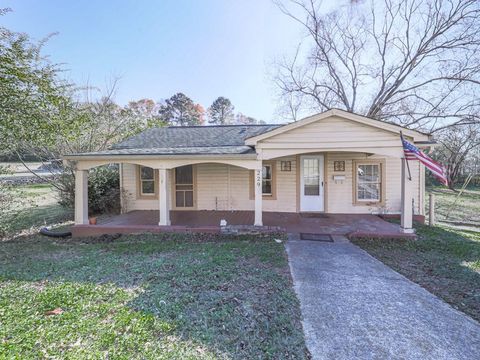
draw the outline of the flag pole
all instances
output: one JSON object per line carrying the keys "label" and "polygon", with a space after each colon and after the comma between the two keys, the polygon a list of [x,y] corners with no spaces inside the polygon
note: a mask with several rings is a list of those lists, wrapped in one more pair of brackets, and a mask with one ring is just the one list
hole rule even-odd
{"label": "flag pole", "polygon": [[[405,160],[408,171],[408,180],[411,181],[412,179],[411,173],[408,161],[405,156],[405,151],[404,154],[404,160]],[[404,149],[404,144],[403,140],[404,140],[402,131],[400,131],[400,136],[402,144],[402,149]]]}

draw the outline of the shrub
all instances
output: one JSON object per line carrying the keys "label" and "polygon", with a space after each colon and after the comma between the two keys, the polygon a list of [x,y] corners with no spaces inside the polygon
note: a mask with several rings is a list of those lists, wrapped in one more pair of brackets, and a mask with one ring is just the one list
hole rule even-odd
{"label": "shrub", "polygon": [[[88,178],[88,192],[89,214],[114,213],[120,211],[120,192],[119,172],[118,165],[111,164],[95,168],[89,171]],[[60,192],[60,204],[69,207],[74,207],[75,189],[75,182],[74,177],[70,174],[66,173],[60,177],[60,181],[64,190]]]}

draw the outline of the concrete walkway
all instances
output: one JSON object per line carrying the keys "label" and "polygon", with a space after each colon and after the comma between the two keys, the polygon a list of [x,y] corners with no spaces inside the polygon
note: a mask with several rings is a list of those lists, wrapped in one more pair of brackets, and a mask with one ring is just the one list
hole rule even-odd
{"label": "concrete walkway", "polygon": [[303,322],[307,345],[314,359],[473,359],[480,359],[480,324],[447,304],[438,298],[375,259],[340,235],[333,244],[313,241],[291,240],[286,245],[296,291],[301,303]]}

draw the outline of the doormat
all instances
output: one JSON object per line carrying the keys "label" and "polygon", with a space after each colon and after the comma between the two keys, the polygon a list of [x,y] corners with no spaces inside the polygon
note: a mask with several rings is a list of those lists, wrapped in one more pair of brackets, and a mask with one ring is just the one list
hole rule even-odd
{"label": "doormat", "polygon": [[300,216],[304,218],[328,218],[328,215],[327,215],[323,213],[307,213],[303,212],[299,214],[301,215]]}
{"label": "doormat", "polygon": [[303,240],[319,241],[328,242],[333,242],[333,240],[332,236],[328,234],[308,233],[300,233],[300,239]]}

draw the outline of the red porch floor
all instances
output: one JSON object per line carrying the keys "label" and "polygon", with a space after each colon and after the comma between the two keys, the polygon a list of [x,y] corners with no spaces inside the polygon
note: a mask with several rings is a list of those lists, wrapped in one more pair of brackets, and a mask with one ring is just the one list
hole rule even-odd
{"label": "red porch floor", "polygon": [[[254,223],[254,211],[171,211],[171,226],[158,226],[159,215],[158,211],[141,210],[115,216],[100,222],[96,225],[75,225],[72,230],[74,236],[88,236],[112,233],[159,232],[171,231],[186,232],[220,232],[220,219],[225,219],[229,225],[249,225]],[[307,214],[263,212],[263,222],[266,230],[278,227],[290,233],[311,233],[337,235],[347,235],[351,237],[372,237],[389,238],[396,237],[403,238],[416,236],[412,234],[404,234],[398,225],[388,222],[375,215],[361,214]]]}

